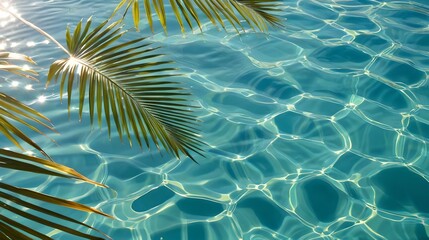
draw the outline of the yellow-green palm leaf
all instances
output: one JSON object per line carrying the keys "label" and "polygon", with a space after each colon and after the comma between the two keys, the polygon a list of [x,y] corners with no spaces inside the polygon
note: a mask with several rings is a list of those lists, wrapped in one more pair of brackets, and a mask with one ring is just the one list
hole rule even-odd
{"label": "yellow-green palm leaf", "polygon": [[[225,29],[225,20],[232,24],[236,30],[244,27],[241,19],[245,20],[252,29],[258,29],[261,31],[267,31],[268,25],[277,26],[282,26],[282,20],[273,13],[279,11],[280,2],[276,0],[168,0],[171,6],[182,31],[185,33],[184,20],[192,30],[194,21],[201,28],[202,23],[199,17],[199,13],[204,15],[215,25],[219,24]],[[152,3],[148,0],[138,1],[140,0],[121,0],[114,12],[115,13],[124,6],[126,14],[131,7],[134,24],[138,30],[140,18],[140,8],[143,7],[150,27],[153,32],[153,25],[152,12],[155,12],[166,33],[167,31],[167,26],[165,8],[163,0],[153,0]]]}
{"label": "yellow-green palm leaf", "polygon": [[[39,215],[42,213],[61,220],[84,226],[91,229],[96,230],[86,224],[82,223],[63,215],[54,212],[46,208],[42,208],[32,203],[23,200],[21,196],[33,198],[40,201],[59,205],[81,211],[91,212],[106,215],[98,210],[84,206],[84,205],[66,200],[45,195],[31,190],[18,188],[3,182],[0,182],[0,207],[14,215],[19,216],[74,235],[84,237],[95,237],[57,223],[43,219]],[[12,142],[21,148],[20,139],[37,149],[47,157],[47,154],[14,124],[19,124],[37,132],[42,133],[35,125],[39,125],[51,129],[53,129],[45,123],[48,119],[35,110],[30,108],[17,100],[0,92],[0,133],[7,137]],[[0,149],[0,167],[13,170],[18,170],[17,174],[21,174],[24,172],[74,179],[83,181],[100,186],[105,186],[89,179],[70,168],[54,162],[49,159],[45,159],[16,152],[4,149]],[[2,214],[0,217],[0,235],[6,239],[34,239],[27,236],[28,234],[38,238],[47,239],[47,237],[41,233],[25,226]],[[35,214],[28,211],[23,211],[19,208],[15,207],[12,203],[16,205],[28,208],[36,212]]]}
{"label": "yellow-green palm leaf", "polygon": [[44,133],[38,128],[42,127],[51,130],[53,130],[49,122],[49,119],[37,111],[29,107],[21,102],[10,96],[0,92],[0,133],[2,134],[15,145],[23,150],[25,149],[21,145],[20,140],[21,140],[30,145],[39,151],[44,155],[48,157],[48,156],[40,146],[38,145],[19,128],[21,127],[25,127],[40,134]]}
{"label": "yellow-green palm leaf", "polygon": [[[25,200],[30,198],[39,202],[43,202],[53,204],[80,211],[99,214],[110,217],[112,217],[96,209],[74,202],[40,193],[29,189],[19,188],[1,181],[0,184],[0,208],[3,212],[0,215],[0,239],[52,239],[37,230],[28,227],[15,220],[17,216],[33,221],[46,226],[66,232],[73,235],[89,239],[103,239],[58,223],[58,221],[67,222],[70,224],[80,225],[97,232],[101,235],[108,238],[105,234],[90,226],[62,214],[58,213]],[[21,141],[25,142],[38,150],[44,155],[49,158],[45,151],[30,138],[20,128],[24,127],[40,134],[44,134],[39,128],[53,129],[50,124],[49,119],[37,111],[31,108],[14,98],[4,93],[0,93],[0,133],[18,147],[24,150],[21,145]],[[91,180],[75,171],[75,170],[47,159],[27,155],[13,151],[4,149],[0,149],[0,168],[9,169],[19,171],[15,174],[26,174],[30,173],[41,174],[78,180],[104,187],[106,186]],[[6,71],[21,76],[31,79],[36,79],[31,75],[36,75],[36,72],[25,67],[13,64],[13,61],[23,61],[34,64],[33,60],[25,55],[7,52],[0,52],[0,70]],[[49,216],[52,220],[48,220],[41,215]],[[29,210],[23,211],[23,207]],[[15,217],[7,217],[11,215]]]}
{"label": "yellow-green palm leaf", "polygon": [[[77,230],[59,223],[57,221],[68,222],[68,225],[73,224],[80,225],[98,232],[106,237],[108,237],[96,229],[86,224],[38,205],[23,199],[30,198],[37,201],[48,203],[80,211],[99,214],[109,217],[112,217],[96,209],[74,202],[44,194],[31,190],[17,187],[0,181],[0,183],[0,208],[14,215],[42,224],[46,226],[66,232],[73,235],[89,239],[103,239]],[[79,180],[105,187],[105,186],[89,179],[70,168],[43,158],[27,155],[4,149],[0,149],[0,167],[20,171]],[[50,239],[44,234],[23,225],[2,213],[0,216],[0,233],[1,239],[35,239],[27,235],[43,239]],[[41,214],[46,215],[55,220],[48,220],[42,217]],[[21,207],[30,209],[24,212]]]}
{"label": "yellow-green palm leaf", "polygon": [[[50,125],[49,119],[40,113],[12,97],[4,93],[0,93],[0,133],[2,134],[15,145],[23,150],[24,150],[20,143],[19,139],[22,140],[36,149],[46,156],[48,155],[40,147],[19,128],[21,127],[25,127],[34,131],[40,134],[43,134],[39,127],[54,130]],[[35,64],[35,62],[29,57],[21,54],[8,52],[0,52],[0,70],[6,71],[11,73],[31,79],[36,79],[31,75],[36,75],[38,73],[23,66],[15,65],[10,61],[23,61],[28,63]]]}
{"label": "yellow-green palm leaf", "polygon": [[119,21],[108,25],[107,20],[90,31],[91,19],[85,24],[79,23],[72,35],[68,29],[66,35],[69,58],[58,60],[51,65],[48,75],[48,84],[53,79],[60,79],[61,96],[63,89],[67,88],[69,109],[70,107],[74,81],[78,80],[79,90],[79,115],[81,116],[87,93],[91,123],[96,111],[98,122],[101,126],[103,111],[107,122],[109,134],[111,130],[111,114],[120,137],[126,135],[131,145],[133,133],[140,147],[144,143],[149,148],[152,141],[157,147],[162,146],[177,157],[182,153],[192,158],[190,151],[201,153],[199,136],[194,128],[196,120],[192,113],[191,107],[186,102],[188,93],[178,86],[177,82],[165,79],[174,75],[174,69],[168,66],[172,62],[159,59],[162,55],[158,53],[157,48],[153,48],[147,43],[141,42],[145,39],[138,39],[123,43],[116,43],[125,33],[119,26]]}
{"label": "yellow-green palm leaf", "polygon": [[1,70],[16,74],[33,80],[37,80],[31,75],[37,75],[37,72],[34,71],[23,66],[16,65],[11,62],[16,61],[23,61],[31,64],[35,64],[35,62],[29,57],[28,56],[16,53],[8,52],[0,52],[0,70]]}
{"label": "yellow-green palm leaf", "polygon": [[[83,226],[98,232],[106,237],[109,237],[103,233],[86,224],[73,219],[62,214],[57,213],[47,208],[40,207],[23,199],[27,198],[31,198],[37,201],[53,204],[77,210],[91,213],[95,213],[110,217],[112,217],[96,209],[71,201],[39,193],[30,189],[19,188],[1,181],[0,184],[0,207],[3,211],[0,215],[0,239],[35,239],[27,235],[43,239],[50,239],[49,237],[14,220],[15,217],[11,218],[7,216],[8,215],[19,216],[46,226],[63,231],[76,236],[93,239],[103,239],[69,227],[64,224],[60,224],[55,221],[44,219],[40,214],[44,214],[61,221]],[[16,174],[30,173],[41,174],[78,180],[104,187],[106,186],[91,180],[77,172],[73,169],[46,159],[28,155],[5,149],[0,149],[0,168],[10,169],[18,171]],[[32,124],[36,123],[51,128],[39,120],[38,117],[47,120],[43,115],[12,98],[4,94],[0,93],[0,133],[4,135],[19,147],[20,145],[19,141],[15,139],[14,135],[28,143],[36,148],[45,155],[48,156],[41,148],[11,123],[12,122],[20,123],[37,132],[41,132]],[[30,211],[23,211],[22,207],[28,208]],[[30,119],[30,123],[24,121]],[[5,211],[10,212],[5,215]]]}

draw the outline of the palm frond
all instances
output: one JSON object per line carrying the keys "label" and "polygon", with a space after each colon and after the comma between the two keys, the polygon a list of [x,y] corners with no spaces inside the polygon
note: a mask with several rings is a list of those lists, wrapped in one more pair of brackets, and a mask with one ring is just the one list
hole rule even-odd
{"label": "palm frond", "polygon": [[[46,215],[52,218],[83,226],[92,230],[94,230],[107,237],[104,233],[86,224],[73,219],[64,215],[36,205],[22,199],[22,197],[31,199],[60,206],[90,213],[95,213],[112,218],[112,217],[96,209],[74,202],[44,194],[31,190],[17,187],[1,182],[0,183],[0,208],[8,211],[16,215],[55,229],[58,229],[76,236],[93,239],[102,239],[71,228],[59,223],[42,218],[40,214]],[[105,185],[95,182],[89,179],[70,168],[60,164],[45,159],[27,155],[4,149],[0,149],[0,167],[4,168],[33,173],[79,180],[99,186],[106,187]],[[46,235],[25,226],[17,222],[3,214],[0,214],[0,232],[11,239],[31,239],[24,233],[43,239],[49,239]],[[23,211],[19,208],[12,206],[12,203],[29,209],[36,212],[35,215],[29,211]]]}
{"label": "palm frond", "polygon": [[[92,213],[114,218],[96,209],[74,202],[44,194],[31,190],[12,186],[8,184],[0,183],[0,198],[10,202],[9,204],[0,200],[0,208],[1,208],[21,217],[44,225],[53,229],[57,229],[73,235],[88,239],[103,239],[66,226],[65,224],[58,223],[58,221],[64,221],[73,224],[80,225],[95,231],[108,238],[108,236],[96,229],[84,223],[71,218],[63,214],[58,213],[43,207],[41,207],[15,196],[13,195],[20,195],[20,197],[32,198],[36,200],[77,210]],[[44,234],[29,228],[9,218],[4,215],[0,215],[0,225],[7,229],[14,229],[15,231],[2,232],[14,239],[24,239],[22,238],[13,238],[16,233],[15,232],[25,235],[23,231],[38,238],[45,239],[51,239]],[[21,210],[20,208],[14,207],[11,203],[30,209],[36,213]],[[42,214],[46,215],[55,220],[48,220],[40,216]],[[12,194],[6,193],[11,192]]]}
{"label": "palm frond", "polygon": [[3,168],[13,169],[23,171],[61,177],[74,179],[86,182],[95,185],[103,187],[108,187],[104,185],[97,182],[93,181],[82,175],[73,169],[46,159],[20,153],[9,150],[4,149],[0,149],[0,167]]}
{"label": "palm frond", "polygon": [[[242,22],[238,16],[245,20],[252,29],[257,29],[263,32],[268,31],[268,25],[276,27],[283,27],[282,20],[273,13],[279,11],[280,2],[277,0],[189,0],[170,0],[169,2],[179,24],[182,32],[185,32],[184,19],[191,30],[193,27],[193,22],[196,22],[201,31],[202,22],[199,17],[197,9],[210,20],[213,25],[220,24],[225,29],[224,20],[228,21],[238,32],[238,28],[243,28]],[[121,8],[125,7],[125,15],[131,7],[135,27],[139,30],[140,12],[140,6],[143,5],[150,28],[153,30],[152,9],[152,5],[165,32],[167,32],[167,26],[165,8],[163,0],[153,0],[151,5],[150,0],[142,0],[143,4],[139,4],[139,0],[121,0],[115,9],[113,14],[117,13]]]}
{"label": "palm frond", "polygon": [[[15,145],[22,150],[24,150],[18,139],[22,140],[36,149],[44,155],[48,157],[41,147],[39,146],[26,135],[16,124],[20,124],[40,134],[44,134],[39,128],[42,127],[54,131],[50,124],[49,119],[40,113],[14,98],[4,93],[0,93],[0,133],[2,134]],[[29,57],[21,54],[9,52],[0,52],[0,70],[6,71],[11,73],[31,79],[36,80],[32,75],[36,75],[38,73],[25,67],[12,64],[11,62],[16,60],[34,64],[36,63]]]}
{"label": "palm frond", "polygon": [[[57,163],[53,162],[42,148],[38,145],[20,129],[17,125],[23,126],[42,135],[41,127],[54,131],[48,118],[14,98],[4,93],[0,93],[0,133],[22,150],[24,150],[20,142],[23,141],[36,149],[49,159],[46,159],[28,155],[4,149],[0,149],[0,167],[2,168],[32,173],[79,180],[99,186],[106,187],[105,185],[95,182],[80,174],[73,169]],[[105,237],[110,238],[95,228],[64,215],[36,205],[21,198],[31,198],[37,201],[53,204],[81,211],[112,217],[96,209],[74,202],[51,196],[27,189],[19,188],[1,181],[0,184],[0,208],[3,210],[0,215],[0,239],[34,239],[33,237],[41,239],[52,239],[46,235],[24,225],[7,216],[2,212],[7,211],[15,216],[19,216],[55,229],[58,229],[73,235],[89,239],[103,239],[66,226],[55,221],[47,220],[39,215],[44,215],[55,219],[83,226],[97,232]],[[0,52],[0,70],[6,71],[21,76],[31,79],[36,80],[32,75],[37,75],[36,72],[25,67],[12,64],[11,61],[19,60],[34,64],[33,60],[25,55],[7,52]],[[23,211],[23,207],[35,212]],[[12,206],[16,205],[20,207]]]}
{"label": "palm frond", "polygon": [[46,156],[49,157],[41,147],[37,144],[20,129],[17,125],[18,124],[40,134],[44,134],[39,128],[42,127],[54,131],[54,130],[50,124],[49,119],[37,111],[31,108],[14,98],[10,96],[0,92],[0,133],[2,134],[15,145],[21,149],[24,150],[24,149],[20,143],[19,139],[30,145]]}
{"label": "palm frond", "polygon": [[35,62],[29,57],[28,56],[16,53],[8,52],[0,52],[0,70],[6,71],[11,73],[25,77],[33,80],[37,80],[33,75],[37,75],[37,72],[33,70],[29,69],[24,66],[15,65],[10,61],[23,61],[31,64],[35,64]]}
{"label": "palm frond", "polygon": [[157,148],[161,146],[178,158],[182,153],[194,160],[189,151],[201,154],[201,142],[195,128],[196,120],[192,113],[192,107],[186,103],[188,93],[180,87],[177,82],[164,79],[175,75],[174,68],[167,66],[172,62],[160,60],[161,55],[157,51],[158,47],[152,48],[149,43],[142,42],[144,38],[138,39],[123,43],[115,44],[126,32],[121,30],[119,21],[109,25],[107,20],[90,31],[91,19],[89,19],[84,27],[80,21],[73,34],[67,28],[66,36],[67,44],[70,56],[66,59],[57,60],[51,65],[48,75],[48,85],[53,79],[60,80],[60,93],[62,97],[65,87],[67,90],[69,111],[70,108],[74,81],[78,80],[79,102],[79,115],[81,118],[87,92],[90,118],[92,124],[96,111],[98,124],[101,125],[103,111],[105,116],[110,137],[112,118],[121,139],[126,134],[131,146],[133,133],[138,143],[142,148],[144,142],[148,149],[153,141]]}
{"label": "palm frond", "polygon": [[[96,209],[74,202],[44,194],[31,190],[17,187],[0,181],[0,208],[14,214],[14,216],[19,216],[46,226],[66,232],[73,235],[89,239],[103,239],[66,226],[57,222],[58,219],[70,223],[80,225],[95,231],[108,238],[108,236],[96,229],[84,223],[42,207],[36,205],[22,199],[22,197],[29,198],[46,203],[53,204],[80,211],[99,214],[108,217],[112,217]],[[105,185],[95,182],[80,174],[73,169],[46,159],[27,155],[4,149],[0,149],[0,167],[19,171],[20,173],[25,172],[79,180],[102,187],[106,187]],[[0,216],[0,233],[1,239],[33,239],[26,234],[42,239],[50,239],[49,237],[16,221],[2,213]],[[51,221],[40,216],[42,214],[57,220]],[[22,206],[37,213],[21,210]],[[21,206],[17,208],[13,204]]]}

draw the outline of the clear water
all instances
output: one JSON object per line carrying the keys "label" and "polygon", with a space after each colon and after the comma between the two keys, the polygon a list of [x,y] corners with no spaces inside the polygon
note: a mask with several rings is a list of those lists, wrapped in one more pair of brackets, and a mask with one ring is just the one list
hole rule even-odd
{"label": "clear water", "polygon": [[[429,52],[429,2],[425,0],[408,1],[344,0],[297,1],[286,0],[282,17],[287,18],[285,30],[271,30],[269,35],[251,32],[242,35],[220,32],[207,23],[204,34],[182,36],[169,8],[170,29],[168,37],[159,30],[148,39],[161,46],[170,59],[174,60],[185,75],[181,80],[193,92],[195,101],[200,105],[201,130],[208,145],[206,158],[200,158],[198,166],[188,159],[178,161],[154,152],[149,153],[120,142],[116,134],[108,141],[106,128],[90,127],[87,111],[82,121],[78,122],[77,103],[68,120],[66,104],[60,104],[57,85],[44,88],[47,68],[53,60],[62,57],[60,50],[33,31],[16,22],[2,22],[0,30],[0,47],[29,54],[39,63],[36,69],[41,72],[41,83],[31,83],[15,77],[1,75],[2,80],[0,90],[18,97],[47,115],[61,134],[48,134],[57,141],[57,145],[40,136],[34,138],[56,161],[73,167],[93,179],[109,185],[114,191],[58,179],[2,172],[4,180],[97,207],[115,216],[116,220],[71,211],[67,213],[104,231],[114,239],[403,239],[429,239],[429,94],[428,90]],[[13,5],[26,18],[64,42],[65,27],[91,15],[99,22],[109,17],[117,1],[79,1],[75,0],[35,1],[14,0]],[[151,34],[145,22],[140,33],[131,33],[128,38]],[[50,233],[57,239],[74,239],[55,231]],[[12,147],[4,140],[1,147]]]}

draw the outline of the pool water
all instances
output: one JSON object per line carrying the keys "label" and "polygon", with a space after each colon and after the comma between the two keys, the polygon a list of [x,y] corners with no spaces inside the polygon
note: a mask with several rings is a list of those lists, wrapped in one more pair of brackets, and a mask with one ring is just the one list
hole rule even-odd
{"label": "pool water", "polygon": [[[203,139],[207,144],[205,158],[197,157],[198,165],[188,159],[176,160],[164,153],[150,152],[122,143],[115,132],[109,141],[106,127],[90,126],[88,110],[84,110],[83,121],[79,120],[76,100],[69,119],[65,102],[60,104],[58,85],[44,86],[49,64],[65,55],[55,45],[17,21],[0,23],[0,48],[28,54],[39,64],[34,68],[41,73],[39,84],[1,73],[0,90],[21,99],[50,118],[59,134],[48,134],[57,144],[42,136],[34,136],[35,140],[58,162],[72,167],[94,180],[107,184],[112,189],[103,189],[79,182],[1,171],[3,180],[96,207],[114,216],[117,220],[71,211],[65,213],[104,231],[114,239],[345,239],[429,239],[429,12],[429,3],[425,0],[405,1],[347,0],[285,0],[281,16],[285,21],[286,29],[272,29],[266,34],[250,31],[244,34],[220,32],[206,21],[203,34],[196,31],[182,35],[171,10],[167,8],[169,28],[168,36],[157,24],[153,35],[144,20],[139,34],[131,30],[126,39],[150,35],[148,41],[160,46],[168,59],[173,59],[184,75],[178,79],[193,93],[193,101],[201,107],[198,111]],[[12,4],[22,16],[45,30],[64,44],[66,25],[74,27],[79,20],[91,16],[99,22],[109,17],[117,2],[112,0],[76,1],[66,0],[44,1],[15,0]],[[57,239],[73,239],[73,237],[32,224]],[[1,141],[0,147],[12,147],[7,141]],[[129,15],[125,23],[131,28],[132,21]]]}

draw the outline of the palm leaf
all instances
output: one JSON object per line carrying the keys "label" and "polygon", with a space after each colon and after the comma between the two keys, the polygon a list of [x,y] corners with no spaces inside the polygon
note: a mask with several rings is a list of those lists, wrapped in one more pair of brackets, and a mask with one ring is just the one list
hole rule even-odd
{"label": "palm leaf", "polygon": [[[27,155],[4,149],[0,149],[0,167],[21,172],[29,172],[33,173],[79,180],[99,186],[106,187],[106,186],[91,180],[80,174],[73,169],[51,161],[48,155],[29,137],[20,129],[15,125],[19,124],[42,135],[43,133],[39,128],[41,127],[53,130],[48,119],[40,113],[12,97],[6,94],[0,92],[0,134],[2,134],[15,145],[23,150],[20,141],[25,142],[38,150],[49,159],[45,159]],[[15,187],[6,183],[0,182],[0,208],[11,213],[15,216],[19,216],[37,222],[46,226],[66,232],[76,236],[91,239],[103,239],[71,228],[53,221],[47,220],[38,215],[43,214],[52,218],[79,225],[95,231],[108,238],[109,237],[95,228],[66,216],[36,205],[21,199],[21,197],[31,198],[43,202],[57,205],[80,211],[99,214],[110,217],[112,217],[96,209],[74,202],[51,196],[26,189]],[[0,239],[34,239],[28,235],[41,239],[52,239],[47,236],[14,220],[8,217],[3,212],[0,216]],[[34,64],[33,60],[25,55],[7,52],[0,52],[0,70],[5,71],[34,80],[36,79],[32,76],[38,74],[34,71],[24,67],[12,64],[11,61],[19,60]],[[21,210],[22,206],[36,212],[36,214]],[[12,203],[21,207],[14,207]]]}
{"label": "palm leaf", "polygon": [[[105,234],[84,223],[75,220],[61,214],[56,213],[48,209],[39,207],[33,204],[11,195],[3,190],[11,192],[15,195],[20,195],[29,198],[44,202],[58,205],[76,210],[99,214],[110,217],[110,216],[97,210],[78,203],[54,197],[36,192],[31,190],[15,187],[11,185],[0,182],[0,199],[5,199],[7,202],[0,201],[0,208],[8,211],[11,213],[62,231],[67,232],[73,235],[88,238],[96,239],[98,238],[54,222],[46,220],[39,216],[42,213],[51,217],[56,218],[92,229],[107,237]],[[0,149],[0,167],[8,169],[17,170],[21,172],[29,172],[33,173],[79,180],[96,185],[106,187],[106,186],[91,180],[80,174],[73,169],[46,159],[27,155],[4,149]],[[0,230],[1,234],[8,237],[3,239],[33,239],[26,236],[23,232],[42,239],[50,239],[41,233],[27,227],[2,214],[0,217]],[[32,214],[12,206],[12,202],[20,206],[28,208],[40,214]],[[17,121],[22,120],[18,114]],[[28,124],[30,128],[34,127]]]}
{"label": "palm leaf", "polygon": [[0,92],[0,133],[2,134],[15,145],[23,150],[25,150],[20,143],[19,139],[25,142],[30,145],[36,149],[44,155],[48,157],[44,150],[38,145],[20,129],[17,125],[18,124],[40,134],[44,133],[38,128],[42,127],[54,131],[50,124],[49,119],[37,111],[29,107],[21,102],[10,96]]}
{"label": "palm leaf", "polygon": [[[57,222],[59,220],[83,226],[99,233],[108,238],[108,236],[96,229],[82,222],[80,222],[64,215],[23,200],[22,197],[31,198],[35,200],[70,208],[75,210],[98,214],[112,218],[112,217],[96,209],[74,202],[40,193],[32,190],[17,187],[1,182],[0,183],[0,207],[16,216],[20,216],[43,225],[66,232],[73,235],[89,239],[103,239],[71,228]],[[93,181],[80,174],[71,168],[62,165],[46,159],[27,155],[4,149],[0,149],[0,167],[3,168],[33,173],[79,180],[99,186],[106,187],[105,185]],[[1,213],[0,218],[0,233],[1,239],[33,239],[24,234],[26,233],[41,239],[50,239],[49,237],[33,229],[27,227]],[[55,221],[46,220],[39,215],[43,214],[55,219]],[[36,212],[36,214],[21,210],[22,206]],[[13,203],[21,207],[19,208],[15,207],[11,204]],[[10,192],[14,195],[12,195],[6,192]],[[6,202],[2,201],[3,198]]]}
{"label": "palm leaf", "polygon": [[[16,216],[19,216],[55,229],[58,229],[73,235],[90,239],[102,239],[71,228],[57,222],[59,220],[74,224],[80,225],[98,232],[108,238],[108,236],[96,229],[86,224],[51,210],[36,205],[22,199],[22,197],[70,208],[75,210],[98,214],[112,218],[112,217],[96,209],[74,202],[44,194],[31,190],[17,187],[1,182],[0,181],[0,208],[8,211]],[[0,149],[0,167],[4,168],[33,173],[80,180],[89,183],[104,187],[106,186],[89,179],[70,168],[54,162],[45,159],[27,155],[4,149]],[[50,239],[49,237],[33,229],[27,227],[17,222],[3,214],[0,214],[0,233],[11,239],[32,239],[24,233],[43,239]],[[13,206],[12,203],[21,207],[24,207],[36,212],[35,214],[28,211],[24,211],[19,208]],[[54,221],[47,220],[40,216],[42,214],[57,220]],[[7,200],[5,203],[2,199]]]}
{"label": "palm leaf", "polygon": [[[112,217],[96,209],[74,202],[44,194],[31,190],[17,187],[1,182],[0,183],[0,208],[16,215],[55,229],[58,229],[76,236],[93,239],[102,239],[65,226],[55,221],[59,220],[83,226],[90,229],[98,232],[108,238],[108,236],[96,229],[86,224],[73,219],[64,215],[36,205],[22,199],[22,197],[57,205],[76,210],[103,215],[103,216]],[[70,168],[54,162],[45,159],[27,155],[4,149],[0,149],[0,167],[4,168],[33,173],[79,180],[100,186],[105,187],[105,185],[95,182],[89,179]],[[43,234],[27,227],[2,214],[0,216],[0,233],[11,239],[31,239],[24,232],[38,238],[47,239],[51,239]],[[36,215],[28,211],[24,211],[19,208],[12,206],[12,203],[29,209],[36,212]],[[52,221],[41,218],[40,214],[46,215],[58,220]],[[1,199],[8,201],[4,203]]]}
{"label": "palm leaf", "polygon": [[35,62],[29,57],[28,56],[16,53],[8,52],[0,52],[0,70],[6,71],[15,74],[34,80],[36,80],[37,79],[31,75],[37,75],[37,72],[34,71],[23,66],[16,65],[11,62],[12,61],[23,61],[31,64],[35,64]]}
{"label": "palm leaf", "polygon": [[[201,31],[202,23],[198,15],[197,8],[215,25],[220,24],[225,29],[224,19],[230,23],[238,32],[238,27],[243,28],[242,22],[238,16],[245,20],[252,29],[258,29],[263,32],[268,30],[268,25],[279,27],[283,27],[282,20],[272,13],[278,12],[280,4],[278,0],[188,0],[168,0],[171,6],[182,31],[185,32],[183,18],[191,29],[193,29],[192,23],[196,22]],[[134,24],[137,29],[139,28],[140,12],[139,0],[121,0],[114,11],[113,15],[122,8],[125,7],[125,15],[131,7]],[[166,18],[163,0],[153,0],[152,5],[165,32],[167,32]],[[147,19],[150,27],[153,32],[152,7],[149,0],[143,0],[143,4]]]}
{"label": "palm leaf", "polygon": [[189,151],[201,154],[201,142],[195,128],[196,120],[192,113],[192,107],[186,103],[188,93],[178,86],[177,82],[164,79],[175,75],[174,68],[167,66],[172,62],[160,60],[161,54],[147,43],[142,42],[144,38],[116,44],[126,31],[121,31],[118,21],[110,24],[106,21],[90,31],[91,19],[89,19],[84,27],[80,21],[73,34],[67,28],[66,37],[69,54],[68,58],[55,61],[51,66],[48,75],[48,85],[52,79],[60,80],[60,96],[66,89],[68,96],[68,105],[70,109],[74,81],[78,81],[79,101],[79,114],[81,118],[86,95],[89,95],[88,100],[90,119],[93,123],[95,112],[97,116],[97,123],[101,125],[103,111],[105,116],[110,137],[111,123],[113,121],[121,139],[125,134],[131,146],[133,133],[138,143],[142,148],[143,142],[149,149],[152,141],[158,149],[161,145],[179,159],[180,152],[193,159]]}
{"label": "palm leaf", "polygon": [[[41,207],[12,195],[14,195],[19,195],[22,197],[31,198],[35,200],[44,202],[90,213],[94,213],[113,218],[113,217],[93,208],[74,202],[44,194],[31,190],[17,187],[4,183],[0,183],[0,198],[10,202],[7,203],[0,200],[0,208],[1,208],[16,215],[52,228],[57,229],[70,234],[88,239],[103,239],[66,226],[67,225],[58,223],[59,220],[78,225],[94,230],[108,238],[108,236],[96,229],[86,224],[59,213],[53,211],[43,207]],[[25,235],[24,232],[42,239],[51,239],[44,234],[24,226],[22,224],[18,223],[2,214],[0,217],[0,231],[7,235],[13,239],[24,239],[22,238],[14,238],[15,232]],[[34,214],[29,211],[24,211],[12,205],[11,203],[24,207],[36,212],[38,213]],[[44,214],[56,220],[48,220],[40,216],[40,214]],[[1,229],[12,229],[15,231],[2,231]],[[6,193],[11,192],[12,194]]]}
{"label": "palm leaf", "polygon": [[75,171],[75,170],[66,166],[41,158],[34,156],[27,155],[4,149],[0,149],[0,167],[30,172],[62,177],[70,178],[82,181],[103,187],[107,187],[107,186],[91,180]]}
{"label": "palm leaf", "polygon": [[[37,111],[8,95],[0,92],[0,133],[2,134],[15,145],[22,150],[24,150],[18,139],[22,140],[36,149],[44,155],[48,157],[48,155],[17,126],[17,123],[27,128],[40,134],[44,134],[39,128],[42,127],[54,131],[50,124],[49,119]],[[24,77],[35,80],[35,78],[28,74],[37,75],[37,72],[21,66],[14,65],[9,61],[14,60],[24,61],[28,63],[35,64],[35,62],[29,57],[21,54],[8,52],[0,52],[0,69]]]}

